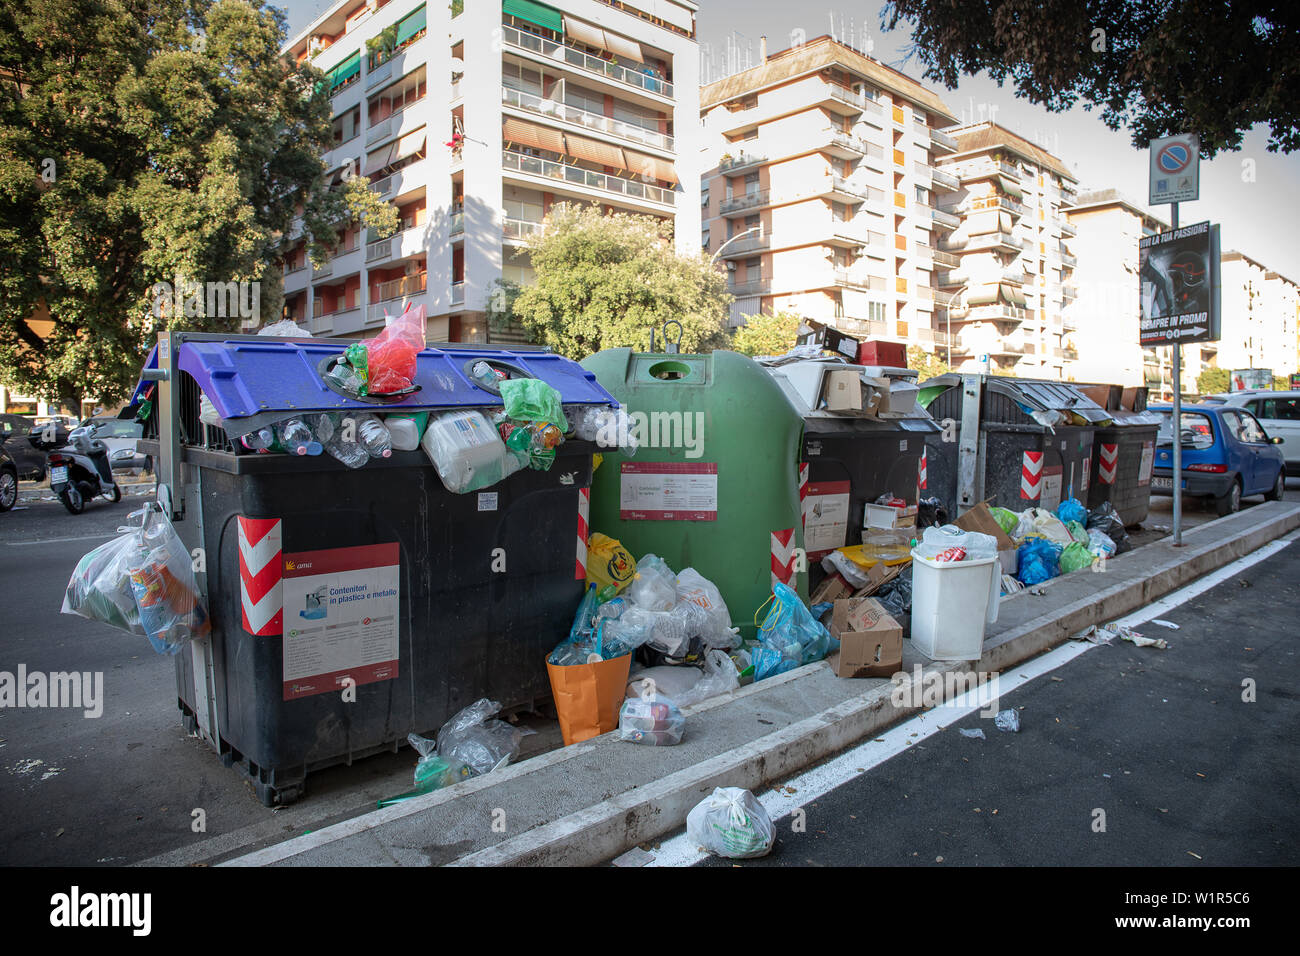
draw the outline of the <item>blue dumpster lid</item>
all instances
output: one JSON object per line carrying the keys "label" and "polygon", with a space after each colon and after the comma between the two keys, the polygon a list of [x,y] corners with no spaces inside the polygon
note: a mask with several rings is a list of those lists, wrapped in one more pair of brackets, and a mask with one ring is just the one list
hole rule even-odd
{"label": "blue dumpster lid", "polygon": [[[480,359],[511,365],[557,389],[563,403],[617,406],[617,401],[596,382],[595,376],[571,360],[547,351],[506,349],[473,346],[423,349],[418,355],[415,382],[421,388],[400,401],[378,405],[337,394],[324,383],[318,370],[321,360],[340,355],[349,342],[340,340],[296,340],[253,336],[229,338],[198,336],[181,342],[177,359],[179,367],[194,379],[222,419],[241,418],[277,411],[357,410],[379,412],[441,410],[472,407],[501,407],[501,397],[476,385],[468,377],[467,366]],[[156,346],[145,366],[157,364]],[[136,391],[137,397],[148,383],[142,381]]]}

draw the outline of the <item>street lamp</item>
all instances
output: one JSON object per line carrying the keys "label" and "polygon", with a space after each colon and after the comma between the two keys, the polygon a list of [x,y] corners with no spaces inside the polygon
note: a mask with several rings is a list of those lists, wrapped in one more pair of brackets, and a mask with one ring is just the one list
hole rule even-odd
{"label": "street lamp", "polygon": [[712,256],[710,262],[711,266],[715,264],[718,257],[725,248],[731,243],[752,233],[760,231],[762,225],[753,227],[735,235],[723,242]]}

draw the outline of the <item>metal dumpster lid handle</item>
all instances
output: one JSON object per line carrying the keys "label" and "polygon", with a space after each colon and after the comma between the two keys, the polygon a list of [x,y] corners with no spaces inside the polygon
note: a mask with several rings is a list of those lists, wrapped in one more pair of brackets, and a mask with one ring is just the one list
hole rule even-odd
{"label": "metal dumpster lid handle", "polygon": [[[678,354],[680,351],[680,343],[683,333],[683,328],[680,322],[676,320],[667,320],[662,327],[665,343],[665,352],[668,354]],[[668,335],[668,325],[675,325],[677,328],[677,337],[675,341],[669,340]]]}

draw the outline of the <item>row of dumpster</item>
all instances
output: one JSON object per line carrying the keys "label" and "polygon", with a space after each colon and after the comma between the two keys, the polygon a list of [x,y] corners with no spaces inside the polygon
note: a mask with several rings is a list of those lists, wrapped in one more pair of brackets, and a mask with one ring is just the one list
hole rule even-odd
{"label": "row of dumpster", "polygon": [[[596,533],[615,539],[632,555],[657,555],[669,568],[693,568],[718,589],[741,636],[754,636],[755,614],[783,583],[805,601],[824,573],[819,557],[860,542],[872,509],[886,502],[903,511],[935,498],[954,519],[980,504],[1017,511],[1078,500],[1092,509],[1109,502],[1128,526],[1146,517],[1158,420],[1138,391],[953,373],[921,382],[905,368],[858,365],[809,345],[759,362],[726,350],[700,355],[608,349],[577,363],[543,350],[446,344],[419,350],[410,382],[400,395],[352,395],[326,380],[346,343],[331,340],[163,333],[135,395],[146,429],[143,447],[159,464],[159,507],[195,560],[196,584],[208,607],[205,632],[176,653],[177,698],[186,724],[247,777],[268,806],[298,799],[310,772],[397,747],[412,733],[426,733],[483,697],[510,709],[530,709],[551,695],[545,658],[566,636],[589,579],[589,542]],[[502,381],[533,378],[552,388],[569,423],[595,415],[635,437],[574,430],[539,464],[454,492],[430,446],[394,445],[357,468],[329,455],[275,453],[237,440],[290,418],[352,414],[460,429],[459,415],[477,411],[507,434],[502,393],[484,367]],[[350,605],[365,609],[340,624],[329,610]]]}

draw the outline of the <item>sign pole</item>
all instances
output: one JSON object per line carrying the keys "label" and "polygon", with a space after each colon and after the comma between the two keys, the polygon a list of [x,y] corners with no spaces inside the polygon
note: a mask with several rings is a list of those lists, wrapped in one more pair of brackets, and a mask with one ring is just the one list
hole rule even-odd
{"label": "sign pole", "polygon": [[[1172,412],[1173,452],[1173,542],[1175,547],[1182,547],[1182,463],[1181,440],[1181,343],[1176,339],[1172,348],[1173,408]],[[1179,203],[1171,203],[1171,221],[1173,230],[1177,231],[1179,224]]]}

